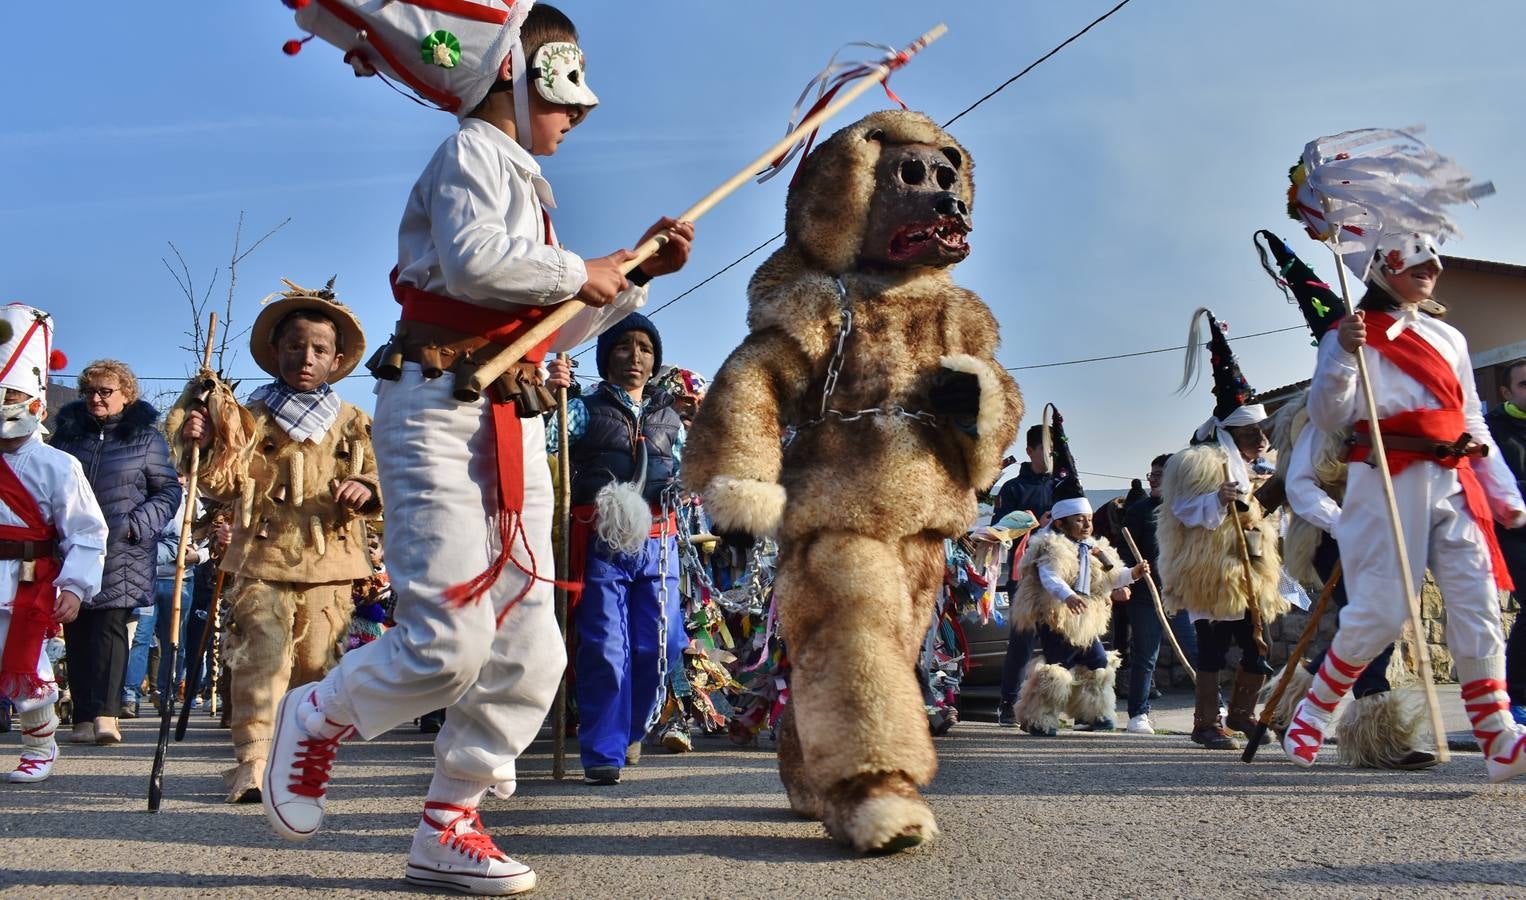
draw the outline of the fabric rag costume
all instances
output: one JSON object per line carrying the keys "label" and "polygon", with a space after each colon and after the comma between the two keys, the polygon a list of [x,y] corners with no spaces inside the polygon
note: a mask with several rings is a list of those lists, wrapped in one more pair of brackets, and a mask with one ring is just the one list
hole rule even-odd
{"label": "fabric rag costume", "polygon": [[[1434,241],[1425,235],[1399,231],[1379,238],[1364,306],[1368,338],[1367,367],[1385,441],[1402,530],[1415,585],[1428,566],[1441,591],[1448,613],[1447,641],[1455,661],[1463,697],[1491,779],[1498,782],[1526,773],[1526,729],[1511,720],[1504,679],[1504,648],[1498,591],[1511,586],[1494,534],[1495,519],[1513,528],[1526,522],[1526,509],[1514,477],[1494,447],[1477,398],[1466,340],[1454,327],[1422,313],[1416,304],[1398,304],[1386,290],[1387,278],[1417,265],[1441,262]],[[1294,712],[1282,746],[1296,765],[1312,765],[1339,703],[1373,659],[1398,637],[1409,616],[1380,475],[1371,465],[1352,465],[1335,535],[1340,545],[1349,597],[1338,631],[1311,688]],[[1342,347],[1334,330],[1323,337],[1308,402],[1310,423],[1325,431],[1354,428],[1353,464],[1368,461],[1370,424],[1360,401],[1356,357]]]}
{"label": "fabric rag costume", "polygon": [[[244,410],[224,408],[232,398],[214,400],[210,416],[217,437],[202,469],[201,486],[207,497],[229,505],[232,536],[219,567],[230,576],[226,663],[231,672],[230,721],[236,766],[224,773],[229,802],[251,802],[259,798],[278,703],[289,687],[318,680],[335,664],[348,639],[354,581],[372,576],[364,523],[382,510],[370,417],[327,385],[302,393],[283,383],[271,348],[278,326],[296,313],[318,313],[333,324],[343,361],[329,375],[334,382],[348,374],[364,353],[364,337],[357,319],[328,289],[310,291],[290,286],[262,309],[251,330],[249,346],[256,362],[277,380],[254,390]],[[356,514],[336,502],[338,486],[350,480],[364,485],[373,496]],[[185,408],[183,403],[169,419],[169,433],[178,435]]]}
{"label": "fabric rag costume", "polygon": [[[1196,310],[1189,334],[1185,389],[1194,377],[1199,343],[1197,323],[1207,317],[1215,402],[1213,414],[1196,432],[1193,445],[1172,455],[1164,471],[1157,533],[1160,549],[1159,565],[1167,610],[1187,610],[1198,634],[1198,658],[1193,741],[1211,749],[1234,749],[1236,744],[1223,725],[1243,732],[1252,728],[1257,694],[1271,671],[1259,650],[1249,607],[1254,603],[1262,623],[1273,621],[1290,607],[1278,590],[1281,569],[1277,525],[1253,494],[1251,473],[1228,427],[1258,425],[1267,418],[1263,406],[1248,402],[1254,393],[1237,364],[1221,326],[1210,310]],[[1225,724],[1220,722],[1218,678],[1231,643],[1242,650]],[[1240,485],[1238,521],[1218,495],[1227,467],[1229,478]],[[1250,577],[1247,583],[1245,557],[1250,557]],[[1237,535],[1236,520],[1245,531]]]}
{"label": "fabric rag costume", "polygon": [[95,596],[101,589],[107,534],[106,521],[77,459],[44,443],[39,415],[46,398],[46,374],[53,359],[51,317],[45,312],[16,302],[0,307],[0,393],[12,389],[28,396],[22,403],[0,404],[0,439],[24,438],[17,447],[0,455],[0,696],[9,700],[16,712],[22,736],[21,760],[7,778],[12,782],[40,782],[49,777],[58,753],[55,735],[59,722],[55,709],[58,691],[44,643],[58,631],[52,615],[58,592],[67,589],[83,600]]}
{"label": "fabric rag costume", "polygon": [[779,726],[780,773],[795,812],[822,820],[831,836],[862,851],[901,849],[934,837],[937,825],[917,789],[930,781],[937,767],[915,665],[944,573],[944,539],[964,534],[976,515],[975,491],[993,484],[1022,412],[1016,385],[996,360],[997,325],[990,311],[973,293],[953,285],[949,268],[967,255],[972,181],[967,152],[948,134],[919,113],[881,111],[837,132],[806,157],[787,196],[784,245],[756,271],[749,286],[749,335],[719,371],[689,435],[682,474],[687,488],[701,493],[718,533],[778,534],[780,550],[774,603],[792,667],[791,699]]}
{"label": "fabric rag costume", "polygon": [[[1015,711],[1018,722],[1031,734],[1052,736],[1058,731],[1061,715],[1069,715],[1078,727],[1113,730],[1116,704],[1115,684],[1120,654],[1104,650],[1101,637],[1111,626],[1112,592],[1134,580],[1106,539],[1094,536],[1078,541],[1061,531],[1058,522],[1070,516],[1093,513],[1083,490],[1063,430],[1063,421],[1056,409],[1052,425],[1052,470],[1060,480],[1055,489],[1050,524],[1033,534],[1022,557],[1012,609],[1015,630],[1036,632],[1043,656],[1028,662]],[[1066,605],[1071,598],[1080,598],[1085,607],[1077,613]]]}
{"label": "fabric rag costume", "polygon": [[[297,22],[342,49],[357,71],[404,83],[426,101],[461,116],[460,129],[441,144],[409,195],[401,224],[393,292],[403,311],[391,340],[377,355],[376,451],[382,488],[389,500],[384,555],[396,598],[393,629],[345,657],[320,683],[283,699],[271,765],[282,785],[265,788],[266,813],[277,833],[295,841],[310,837],[322,821],[328,770],[340,739],[355,733],[367,740],[426,712],[446,706],[448,715],[435,743],[436,765],[406,869],[409,880],[477,892],[513,893],[535,887],[535,872],[501,853],[483,831],[476,810],[489,786],[504,796],[513,790],[516,758],[532,742],[552,702],[566,662],[553,607],[552,495],[541,412],[549,406],[538,365],[548,351],[576,346],[646,302],[646,288],[632,287],[603,309],[586,309],[473,402],[457,400],[453,392],[484,361],[582,288],[588,277],[582,258],[559,247],[550,221],[554,195],[530,151],[529,89],[554,103],[590,108],[597,102],[584,79],[582,50],[567,42],[546,43],[527,62],[519,36],[530,0],[456,2],[324,0],[298,10]],[[470,114],[497,82],[509,60],[519,139]]]}

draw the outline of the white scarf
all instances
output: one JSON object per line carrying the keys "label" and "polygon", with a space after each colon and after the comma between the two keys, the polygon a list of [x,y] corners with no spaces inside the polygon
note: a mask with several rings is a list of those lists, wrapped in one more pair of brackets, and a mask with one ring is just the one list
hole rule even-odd
{"label": "white scarf", "polygon": [[1233,437],[1227,429],[1231,427],[1258,424],[1266,420],[1267,416],[1263,404],[1248,404],[1238,408],[1222,421],[1212,416],[1198,428],[1195,436],[1198,441],[1206,441],[1210,435],[1216,436],[1217,442],[1226,455],[1231,478],[1239,485],[1242,493],[1249,494],[1251,489],[1248,468]]}

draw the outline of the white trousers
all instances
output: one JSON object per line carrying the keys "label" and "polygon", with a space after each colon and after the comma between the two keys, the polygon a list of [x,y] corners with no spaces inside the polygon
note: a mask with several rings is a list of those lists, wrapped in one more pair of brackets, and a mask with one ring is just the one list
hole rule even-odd
{"label": "white trousers", "polygon": [[[378,383],[373,438],[385,507],[385,563],[397,597],[394,627],[378,639],[345,655],[318,692],[328,717],[353,725],[366,740],[424,713],[448,707],[445,723],[437,738],[435,784],[455,782],[461,803],[491,785],[514,780],[514,760],[534,739],[550,707],[566,664],[549,582],[537,582],[498,626],[496,615],[523,590],[529,578],[511,563],[486,596],[457,609],[443,601],[442,592],[483,572],[497,553],[496,466],[486,403],[461,403],[452,397],[453,377],[424,380],[416,364],[407,364],[399,381]],[[553,501],[541,419],[523,420],[525,502],[524,527],[534,562],[521,544],[513,557],[548,580],[554,576],[551,528]]]}
{"label": "white trousers", "polygon": [[[1457,474],[1431,463],[1416,462],[1393,479],[1413,582],[1418,592],[1426,567],[1430,569],[1440,590],[1447,613],[1447,643],[1455,658],[1478,659],[1504,654],[1500,605],[1484,534],[1470,516]],[[1364,463],[1352,463],[1340,519],[1335,528],[1350,603],[1341,611],[1339,629],[1332,643],[1332,651],[1345,661],[1365,663],[1400,636],[1408,611],[1381,483],[1381,473]]]}
{"label": "white trousers", "polygon": [[[18,713],[30,712],[52,704],[58,700],[57,686],[55,685],[41,696],[20,699],[8,698]],[[55,680],[45,645],[38,654],[37,673],[39,679],[51,683]],[[12,620],[12,610],[8,609],[0,609],[0,653],[2,653]]]}

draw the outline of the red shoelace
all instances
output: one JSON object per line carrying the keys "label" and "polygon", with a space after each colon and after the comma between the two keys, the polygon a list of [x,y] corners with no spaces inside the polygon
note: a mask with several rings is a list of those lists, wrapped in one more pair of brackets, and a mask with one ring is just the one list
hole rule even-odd
{"label": "red shoelace", "polygon": [[[497,847],[492,837],[484,832],[478,809],[426,801],[423,821],[432,827],[441,831],[439,843],[467,856],[476,861],[487,859],[505,860],[507,856]],[[430,810],[447,811],[457,814],[442,825],[429,815]],[[466,830],[458,831],[457,825],[464,825]]]}
{"label": "red shoelace", "polygon": [[325,797],[326,788],[339,743],[354,730],[347,728],[331,738],[309,738],[298,741],[298,746],[302,749],[294,756],[293,775],[289,788],[292,793],[313,798]]}
{"label": "red shoelace", "polygon": [[1308,762],[1313,762],[1323,743],[1323,731],[1316,728],[1300,716],[1294,716],[1286,735],[1287,739],[1294,743],[1293,754]]}
{"label": "red shoelace", "polygon": [[28,775],[35,774],[36,770],[40,769],[54,762],[56,758],[56,754],[45,758],[37,758],[22,756],[14,772]]}

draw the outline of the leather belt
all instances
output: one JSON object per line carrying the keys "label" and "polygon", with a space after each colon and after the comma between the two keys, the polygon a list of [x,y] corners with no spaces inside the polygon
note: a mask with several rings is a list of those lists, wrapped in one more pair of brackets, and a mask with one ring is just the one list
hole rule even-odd
{"label": "leather belt", "polygon": [[[1438,441],[1434,439],[1400,434],[1383,434],[1384,449],[1418,454],[1440,460],[1467,458],[1481,458],[1489,455],[1488,445],[1473,441],[1471,434],[1465,432],[1454,442]],[[1348,440],[1348,445],[1368,447],[1372,446],[1371,436],[1357,431]]]}
{"label": "leather belt", "polygon": [[17,560],[28,561],[56,556],[57,546],[55,539],[40,541],[16,541],[0,540],[0,560]]}
{"label": "leather belt", "polygon": [[[398,380],[403,362],[418,363],[425,378],[438,378],[449,370],[460,382],[502,350],[502,346],[485,338],[422,322],[404,320],[397,323],[393,337],[372,358],[370,369],[376,377],[386,380]],[[533,362],[521,361],[508,369],[493,385],[488,398],[493,402],[513,402],[519,418],[535,418],[556,407],[556,399],[545,388],[539,366]]]}

